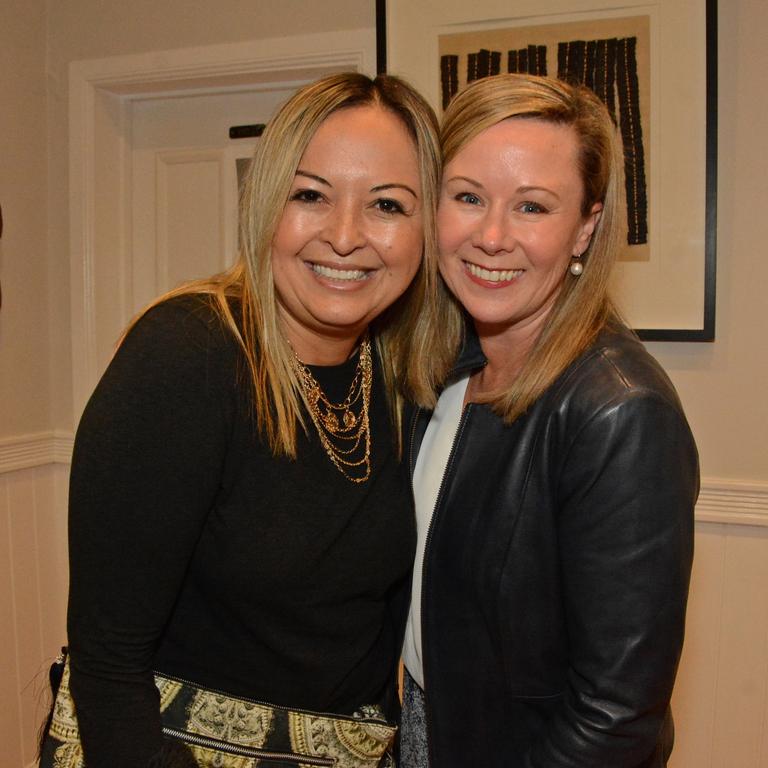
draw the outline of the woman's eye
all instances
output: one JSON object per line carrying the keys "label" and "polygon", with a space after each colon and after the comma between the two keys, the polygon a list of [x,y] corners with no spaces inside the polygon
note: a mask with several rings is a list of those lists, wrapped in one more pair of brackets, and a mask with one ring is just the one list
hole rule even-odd
{"label": "woman's eye", "polygon": [[455,198],[457,201],[466,203],[472,205],[479,205],[481,201],[478,196],[472,193],[464,192],[456,195]]}
{"label": "woman's eye", "polygon": [[404,213],[404,209],[401,203],[394,199],[387,198],[383,198],[376,201],[374,205],[379,210],[385,213],[389,213],[393,214],[398,213]]}
{"label": "woman's eye", "polygon": [[520,209],[524,213],[533,214],[537,214],[546,213],[547,209],[543,206],[537,203],[531,201],[527,201],[521,204]]}
{"label": "woman's eye", "polygon": [[291,196],[291,201],[297,201],[307,203],[316,203],[322,201],[322,196],[320,192],[312,189],[298,189]]}

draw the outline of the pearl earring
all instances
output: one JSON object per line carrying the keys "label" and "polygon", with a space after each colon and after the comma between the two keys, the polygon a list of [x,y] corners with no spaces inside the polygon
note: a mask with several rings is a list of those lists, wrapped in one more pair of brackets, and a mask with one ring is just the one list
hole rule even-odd
{"label": "pearl earring", "polygon": [[569,266],[569,270],[572,275],[576,277],[580,276],[583,271],[583,265],[581,261],[581,254],[575,254],[572,256],[572,260]]}

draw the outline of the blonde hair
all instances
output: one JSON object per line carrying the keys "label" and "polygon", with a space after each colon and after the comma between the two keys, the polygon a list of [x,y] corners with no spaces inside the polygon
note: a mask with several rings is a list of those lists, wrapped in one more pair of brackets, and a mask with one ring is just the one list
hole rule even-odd
{"label": "blonde hair", "polygon": [[[576,135],[579,147],[579,171],[583,183],[582,216],[588,216],[595,203],[602,203],[602,209],[588,248],[582,255],[583,273],[578,277],[566,272],[561,290],[547,318],[545,327],[532,348],[521,371],[508,388],[489,400],[496,410],[509,424],[527,410],[578,355],[586,349],[605,325],[618,319],[618,314],[608,295],[609,279],[618,244],[621,200],[620,165],[622,158],[614,125],[605,106],[591,90],[548,77],[508,74],[477,80],[455,97],[445,112],[441,134],[443,164],[447,164],[473,139],[485,130],[506,119],[535,119],[571,127]],[[454,323],[460,309],[455,305],[445,311]],[[455,355],[458,346],[454,340],[450,340]],[[442,349],[436,359],[445,357]]]}
{"label": "blonde hair", "polygon": [[436,117],[426,101],[399,78],[383,75],[373,79],[358,73],[344,73],[327,76],[298,90],[280,109],[267,126],[259,142],[244,187],[241,202],[240,257],[232,269],[206,279],[190,282],[160,297],[152,306],[179,294],[209,294],[212,305],[241,346],[251,384],[253,410],[258,429],[275,455],[296,456],[296,424],[306,427],[301,408],[306,400],[293,366],[293,352],[282,329],[272,271],[271,247],[300,159],[320,124],[331,114],[343,108],[377,106],[399,117],[415,145],[419,166],[424,227],[424,241],[421,264],[407,292],[371,324],[371,334],[378,349],[387,394],[399,445],[402,404],[404,394],[420,402],[433,402],[434,379],[424,349],[436,323],[437,285],[435,218],[440,172],[440,159]]}

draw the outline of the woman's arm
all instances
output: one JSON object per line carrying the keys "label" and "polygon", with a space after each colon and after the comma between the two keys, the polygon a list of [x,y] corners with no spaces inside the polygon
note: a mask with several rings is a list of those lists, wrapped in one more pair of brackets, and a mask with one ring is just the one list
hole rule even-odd
{"label": "woman's arm", "polygon": [[560,511],[559,540],[569,651],[569,688],[546,736],[527,756],[525,764],[531,768],[632,768],[646,765],[657,746],[666,715],[683,640],[686,605],[693,547],[693,510],[698,491],[698,457],[691,433],[678,404],[650,390],[630,390],[620,399],[600,409],[577,434],[568,451],[559,486]]}
{"label": "woman's arm", "polygon": [[125,339],[87,406],[77,432],[70,486],[70,594],[68,625],[71,660],[71,684],[88,768],[140,768],[154,755],[156,764],[164,764],[157,754],[162,746],[158,697],[150,670],[153,656],[180,589],[194,547],[219,487],[230,426],[234,377],[232,355],[212,314],[196,298],[161,305],[148,313]]}

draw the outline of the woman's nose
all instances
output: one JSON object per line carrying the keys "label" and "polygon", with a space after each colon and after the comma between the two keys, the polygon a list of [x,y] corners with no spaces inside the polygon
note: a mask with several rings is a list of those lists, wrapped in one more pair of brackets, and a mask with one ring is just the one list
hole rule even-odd
{"label": "woman's nose", "polygon": [[362,218],[362,211],[352,205],[337,204],[329,213],[325,226],[325,239],[337,254],[343,256],[348,255],[365,245],[366,240]]}
{"label": "woman's nose", "polygon": [[484,216],[477,222],[477,226],[473,235],[472,244],[491,255],[501,252],[508,252],[513,250],[516,242],[512,223],[502,210],[488,210]]}

